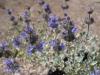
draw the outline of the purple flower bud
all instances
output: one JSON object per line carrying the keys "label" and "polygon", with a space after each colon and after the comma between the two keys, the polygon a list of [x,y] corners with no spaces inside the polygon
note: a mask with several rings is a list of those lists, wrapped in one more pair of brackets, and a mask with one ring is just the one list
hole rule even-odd
{"label": "purple flower bud", "polygon": [[70,7],[67,5],[63,5],[61,6],[63,10],[68,9]]}
{"label": "purple flower bud", "polygon": [[33,26],[27,25],[26,25],[24,31],[29,34],[34,32],[34,31],[32,27]]}
{"label": "purple flower bud", "polygon": [[40,5],[44,5],[46,3],[42,0],[38,0],[38,2]]}
{"label": "purple flower bud", "polygon": [[35,52],[36,48],[35,46],[29,45],[27,49],[27,54],[30,56]]}
{"label": "purple flower bud", "polygon": [[5,41],[1,43],[0,46],[0,57],[4,57],[3,56],[6,58],[10,57],[12,53],[9,49],[9,43],[8,45],[7,41]]}
{"label": "purple flower bud", "polygon": [[22,13],[23,17],[24,18],[26,19],[30,17],[30,13],[29,10],[25,10],[27,11],[24,11],[23,15]]}
{"label": "purple flower bud", "polygon": [[29,6],[27,6],[26,9],[30,11],[31,7]]}
{"label": "purple flower bud", "polygon": [[75,27],[73,27],[71,31],[74,33],[77,32],[77,28]]}
{"label": "purple flower bud", "polygon": [[10,19],[11,21],[15,21],[15,16],[11,16]]}
{"label": "purple flower bud", "polygon": [[68,17],[67,13],[64,13],[65,18],[67,15]]}
{"label": "purple flower bud", "polygon": [[69,16],[68,15],[67,19],[69,22],[71,20]]}
{"label": "purple flower bud", "polygon": [[16,49],[20,49],[19,48],[21,44],[21,38],[19,37],[17,37],[13,39],[13,45]]}
{"label": "purple flower bud", "polygon": [[12,10],[11,9],[7,9],[8,16],[9,15],[13,14],[12,13]]}
{"label": "purple flower bud", "polygon": [[44,9],[46,13],[50,14],[51,12],[51,10],[49,4],[45,3],[43,6],[43,10]]}
{"label": "purple flower bud", "polygon": [[89,25],[93,24],[95,22],[93,17],[86,17],[85,19],[85,23]]}
{"label": "purple flower bud", "polygon": [[94,8],[89,8],[88,13],[88,14],[92,14],[94,10],[92,9]]}
{"label": "purple flower bud", "polygon": [[26,24],[29,24],[31,20],[30,19],[30,12],[27,8],[22,15],[23,19]]}

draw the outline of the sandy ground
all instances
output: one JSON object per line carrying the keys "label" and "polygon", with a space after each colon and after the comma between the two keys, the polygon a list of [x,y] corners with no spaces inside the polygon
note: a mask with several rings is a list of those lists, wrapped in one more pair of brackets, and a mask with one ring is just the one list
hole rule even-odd
{"label": "sandy ground", "polygon": [[[87,15],[86,13],[89,7],[92,7],[94,10],[93,16],[95,20],[95,22],[91,27],[92,31],[98,35],[100,35],[99,28],[100,30],[100,0],[70,0],[68,3],[69,6],[68,13],[71,17],[73,21],[74,21],[76,25],[80,26],[82,23],[84,19]],[[38,6],[37,0],[0,0],[0,8],[1,6],[0,11],[0,34],[4,34],[4,35],[7,34],[8,29],[11,23],[9,20],[9,18],[7,14],[2,8],[3,7],[9,8],[13,9],[13,13],[16,15],[18,15],[23,12],[26,7],[27,6],[31,6],[31,8],[33,19],[32,18],[33,22],[37,21],[37,20],[39,16],[40,15],[36,13],[42,9],[39,5]],[[64,4],[64,0],[45,0],[46,2],[50,4],[51,8],[54,11],[52,12],[58,16],[63,17],[63,10],[61,9],[61,5]],[[2,36],[2,35],[0,35],[0,39]]]}

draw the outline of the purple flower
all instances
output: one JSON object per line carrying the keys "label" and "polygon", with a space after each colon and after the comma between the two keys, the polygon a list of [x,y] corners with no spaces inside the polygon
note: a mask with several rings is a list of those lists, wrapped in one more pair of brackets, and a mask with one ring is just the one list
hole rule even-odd
{"label": "purple flower", "polygon": [[90,71],[90,75],[100,75],[100,70],[96,70],[91,72]]}
{"label": "purple flower", "polygon": [[95,67],[94,65],[94,70],[90,72],[90,75],[100,75],[100,69],[97,69],[96,65]]}
{"label": "purple flower", "polygon": [[50,14],[51,12],[51,10],[49,4],[45,3],[44,2],[43,9],[44,9],[46,13]]}
{"label": "purple flower", "polygon": [[10,58],[9,58],[5,60],[4,59],[5,70],[8,72],[15,72],[19,69],[19,65],[18,64],[14,59]]}
{"label": "purple flower", "polygon": [[8,46],[8,45],[7,41],[2,41],[4,42],[0,43],[0,49],[6,50]]}
{"label": "purple flower", "polygon": [[57,40],[52,40],[49,42],[51,44],[49,45],[53,47],[57,45]]}
{"label": "purple flower", "polygon": [[27,25],[26,25],[24,31],[29,34],[34,32],[34,31],[32,27],[33,26]]}
{"label": "purple flower", "polygon": [[54,39],[56,40],[52,40],[51,39],[50,44],[53,48],[55,50],[60,51],[64,49],[65,47],[66,46],[62,43],[59,42],[61,41]]}
{"label": "purple flower", "polygon": [[42,41],[40,42],[36,45],[36,48],[38,51],[42,51],[45,45],[45,42]]}
{"label": "purple flower", "polygon": [[24,31],[20,33],[20,37],[23,39],[27,39],[29,35]]}
{"label": "purple flower", "polygon": [[49,15],[48,26],[52,28],[57,28],[58,26],[58,17],[56,16],[51,15],[50,17]]}
{"label": "purple flower", "polygon": [[100,70],[97,70],[95,71],[96,75],[100,75]]}
{"label": "purple flower", "polygon": [[63,50],[65,47],[64,43],[61,43],[59,46],[59,50]]}
{"label": "purple flower", "polygon": [[30,13],[29,9],[26,9],[22,15],[23,19],[26,24],[29,24],[31,20],[30,19]]}
{"label": "purple flower", "polygon": [[30,14],[28,10],[25,10],[23,14],[22,15],[24,19],[28,19],[30,16]]}
{"label": "purple flower", "polygon": [[12,13],[12,10],[11,9],[7,9],[8,16],[9,15],[13,14]]}
{"label": "purple flower", "polygon": [[77,28],[75,27],[73,27],[71,31],[74,33],[77,32]]}
{"label": "purple flower", "polygon": [[35,51],[37,51],[41,52],[43,50],[45,43],[42,41],[40,42],[36,45],[29,45],[27,49],[27,53],[30,57]]}
{"label": "purple flower", "polygon": [[27,53],[30,57],[35,51],[36,47],[32,45],[29,45],[27,49]]}
{"label": "purple flower", "polygon": [[94,72],[91,72],[90,75],[95,75]]}
{"label": "purple flower", "polygon": [[8,45],[9,44],[5,41],[1,43],[0,44],[0,57],[2,57],[3,56],[5,51],[7,51]]}
{"label": "purple flower", "polygon": [[0,57],[1,57],[5,56],[3,57],[8,58],[10,55],[11,57],[11,51],[9,49],[9,45],[7,41],[3,41],[0,45]]}
{"label": "purple flower", "polygon": [[17,37],[13,39],[13,46],[17,49],[19,49],[19,47],[21,44],[21,38],[19,37]]}

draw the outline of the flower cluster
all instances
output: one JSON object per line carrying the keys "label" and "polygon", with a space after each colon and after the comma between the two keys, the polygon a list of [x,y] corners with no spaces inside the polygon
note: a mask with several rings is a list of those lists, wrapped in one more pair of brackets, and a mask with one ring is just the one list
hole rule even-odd
{"label": "flower cluster", "polygon": [[[33,62],[31,61],[38,62],[37,64],[40,64],[48,68],[49,70],[48,75],[71,75],[94,75],[97,73],[99,73],[99,70],[94,70],[96,71],[91,72],[91,68],[93,70],[95,69],[93,67],[96,65],[100,66],[100,49],[98,44],[96,44],[98,40],[97,39],[97,38],[92,35],[89,35],[88,38],[90,39],[86,39],[87,31],[83,29],[84,30],[78,31],[78,28],[75,26],[77,26],[68,14],[67,11],[68,8],[69,10],[69,6],[67,5],[66,4],[61,6],[64,12],[64,17],[62,18],[55,15],[51,11],[49,4],[42,0],[37,1],[42,8],[43,6],[43,10],[45,10],[41,13],[45,14],[45,20],[42,20],[41,25],[39,22],[38,25],[33,25],[31,18],[31,13],[30,11],[31,7],[27,7],[24,12],[20,17],[22,20],[19,28],[19,26],[18,26],[14,29],[18,30],[16,29],[20,30],[17,34],[12,37],[11,38],[9,42],[1,42],[0,47],[0,57],[4,57],[4,64],[6,71],[12,72],[14,73],[19,70],[20,67],[18,62],[15,59],[17,58],[25,60],[29,60],[30,64],[33,65]],[[16,17],[13,15],[11,10],[7,10],[8,14],[10,17],[11,21],[15,23],[15,21],[17,26],[17,21],[19,23],[18,19],[16,22]],[[91,14],[93,13],[92,9],[91,11],[88,11],[89,18],[87,22],[86,20],[86,24],[90,25]],[[65,0],[65,2],[68,2],[70,0]],[[46,22],[43,22],[44,21]],[[14,40],[11,40],[12,39]]]}
{"label": "flower cluster", "polygon": [[65,47],[63,43],[59,43],[61,42],[57,39],[53,40],[52,41],[51,39],[50,44],[53,48],[54,50],[59,51],[64,50],[64,46]]}
{"label": "flower cluster", "polygon": [[57,28],[58,26],[58,17],[54,15],[50,15],[52,16],[49,16],[48,25],[49,27],[53,28]]}
{"label": "flower cluster", "polygon": [[34,52],[39,51],[37,52],[42,52],[43,48],[44,48],[45,42],[41,41],[39,42],[35,45],[29,45],[27,49],[27,51],[28,55],[32,55]]}
{"label": "flower cluster", "polygon": [[43,8],[46,13],[49,14],[51,13],[51,10],[49,4],[42,0],[39,0],[38,2]]}
{"label": "flower cluster", "polygon": [[17,49],[20,47],[21,43],[21,38],[19,37],[17,37],[13,39],[13,46]]}
{"label": "flower cluster", "polygon": [[4,57],[8,58],[8,57],[12,55],[10,54],[12,54],[10,50],[8,49],[9,45],[7,41],[3,41],[5,42],[0,43],[0,57]]}
{"label": "flower cluster", "polygon": [[13,59],[9,58],[4,60],[5,70],[9,72],[14,72],[19,70],[19,66],[18,63]]}

